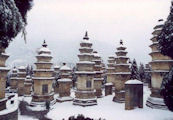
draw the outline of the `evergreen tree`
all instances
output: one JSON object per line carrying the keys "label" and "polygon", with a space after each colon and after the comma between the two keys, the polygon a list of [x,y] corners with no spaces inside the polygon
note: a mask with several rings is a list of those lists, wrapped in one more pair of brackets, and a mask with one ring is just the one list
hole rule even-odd
{"label": "evergreen tree", "polygon": [[134,59],[131,66],[131,75],[130,79],[136,79],[140,80],[138,68],[137,64],[135,59]]}
{"label": "evergreen tree", "polygon": [[[170,13],[167,18],[167,19],[164,24],[161,32],[158,36],[157,38],[157,40],[158,38],[159,48],[162,54],[166,55],[172,58],[173,58],[173,51],[172,53],[173,49],[173,2],[172,0],[170,9]],[[171,68],[170,72],[166,75],[164,77],[162,82],[161,91],[161,95],[163,96],[165,103],[169,109],[169,110],[173,111],[173,68]]]}
{"label": "evergreen tree", "polygon": [[169,110],[173,111],[173,67],[172,67],[168,74],[165,75],[162,82],[161,89],[161,95],[163,96],[165,104],[166,104]]}
{"label": "evergreen tree", "polygon": [[161,32],[158,36],[159,48],[162,54],[169,56],[172,58],[173,58],[173,51],[172,53],[173,49],[173,1],[171,2],[170,13],[167,19],[164,24]]}
{"label": "evergreen tree", "polygon": [[145,81],[146,77],[145,79],[145,71],[144,66],[141,62],[140,64],[139,69],[139,76],[141,81]]}
{"label": "evergreen tree", "polygon": [[[22,29],[24,29],[26,21],[26,14],[27,12],[31,7],[26,7],[27,2],[23,2],[27,0],[0,0],[0,49],[0,53],[4,51],[3,50],[2,48],[7,48],[11,40],[16,37],[19,32],[21,32]],[[28,0],[28,4],[32,5],[31,4]]]}

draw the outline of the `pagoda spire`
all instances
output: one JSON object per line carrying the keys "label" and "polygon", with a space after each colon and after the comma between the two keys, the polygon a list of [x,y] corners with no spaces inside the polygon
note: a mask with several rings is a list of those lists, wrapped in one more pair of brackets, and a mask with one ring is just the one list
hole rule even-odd
{"label": "pagoda spire", "polygon": [[45,40],[44,41],[42,45],[43,47],[47,47],[47,44]]}
{"label": "pagoda spire", "polygon": [[120,45],[123,45],[123,40],[120,40]]}
{"label": "pagoda spire", "polygon": [[83,39],[88,40],[89,40],[88,34],[87,30]]}

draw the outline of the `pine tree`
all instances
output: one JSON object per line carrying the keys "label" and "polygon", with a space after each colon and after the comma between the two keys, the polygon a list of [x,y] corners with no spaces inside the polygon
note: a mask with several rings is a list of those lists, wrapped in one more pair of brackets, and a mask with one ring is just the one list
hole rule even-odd
{"label": "pine tree", "polygon": [[[21,32],[22,29],[24,29],[26,21],[26,14],[27,12],[30,8],[26,7],[26,1],[23,5],[23,7],[19,7],[22,6],[19,4],[23,3],[24,3],[25,0],[0,0],[0,49],[0,53],[4,51],[3,50],[2,48],[7,48],[11,40],[16,37],[19,32]],[[29,3],[30,5],[32,4],[30,3]],[[26,12],[22,12],[25,11],[27,11]],[[19,1],[21,2],[16,2]]]}
{"label": "pine tree", "polygon": [[[167,19],[164,24],[160,34],[159,34],[157,38],[158,40],[159,46],[158,48],[160,49],[161,53],[170,57],[173,58],[173,51],[172,53],[173,49],[173,1],[171,2],[170,13]],[[172,67],[169,73],[170,74],[165,75],[162,82],[161,91],[161,95],[163,96],[165,103],[169,109],[169,110],[173,111],[173,91],[172,93],[173,89],[173,69]]]}
{"label": "pine tree", "polygon": [[165,75],[162,82],[161,89],[161,95],[163,96],[165,104],[166,104],[169,110],[173,111],[173,67],[172,67],[168,74]]}
{"label": "pine tree", "polygon": [[135,59],[134,59],[131,66],[131,75],[130,79],[136,79],[140,80],[138,68],[137,64]]}
{"label": "pine tree", "polygon": [[170,13],[167,19],[164,24],[161,32],[158,36],[159,48],[162,54],[169,56],[172,58],[173,58],[173,51],[172,53],[173,49],[173,0],[171,3]]}
{"label": "pine tree", "polygon": [[140,79],[141,81],[145,81],[146,77],[145,79],[145,71],[144,66],[141,62],[139,68],[139,73]]}

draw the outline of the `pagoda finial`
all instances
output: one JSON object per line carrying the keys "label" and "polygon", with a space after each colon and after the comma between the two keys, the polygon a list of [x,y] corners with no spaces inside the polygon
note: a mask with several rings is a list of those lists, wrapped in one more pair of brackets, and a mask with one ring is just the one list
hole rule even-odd
{"label": "pagoda finial", "polygon": [[45,40],[44,41],[42,45],[43,47],[47,47],[47,44]]}
{"label": "pagoda finial", "polygon": [[123,40],[120,40],[120,45],[123,45]]}
{"label": "pagoda finial", "polygon": [[83,39],[89,40],[87,39],[89,39],[87,30],[85,34],[85,35]]}

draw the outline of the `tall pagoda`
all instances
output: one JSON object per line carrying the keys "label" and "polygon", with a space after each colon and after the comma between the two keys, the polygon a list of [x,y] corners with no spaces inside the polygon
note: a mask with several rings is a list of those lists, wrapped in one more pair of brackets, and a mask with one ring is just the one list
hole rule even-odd
{"label": "tall pagoda", "polygon": [[103,78],[102,74],[103,74],[102,66],[102,62],[101,57],[98,53],[99,52],[95,51],[93,52],[94,56],[93,62],[95,62],[94,69],[94,70],[96,73],[94,79],[94,87],[96,91],[96,96],[98,97],[102,97],[102,88]]}
{"label": "tall pagoda", "polygon": [[107,71],[106,75],[107,73],[107,83],[112,83],[114,87],[115,83],[115,79],[114,75],[115,71],[115,66],[114,68],[115,64],[115,56],[114,55],[110,55],[108,58]]}
{"label": "tall pagoda", "polygon": [[54,77],[52,77],[53,75],[54,70],[51,68],[52,66],[51,58],[52,60],[51,52],[47,47],[47,45],[45,41],[44,42],[42,45],[42,48],[39,49],[38,54],[36,57],[37,58],[37,62],[35,63],[36,67],[36,69],[34,71],[34,77],[32,78],[34,83],[33,86],[34,91],[33,92],[31,105],[36,105],[38,104],[45,105],[45,102],[50,102],[50,104],[53,104],[55,102],[54,97],[54,93],[52,84],[53,84]]}
{"label": "tall pagoda", "polygon": [[24,89],[24,83],[26,76],[26,67],[25,66],[21,66],[17,69],[20,70],[18,72],[18,76],[17,81],[18,79],[18,85],[17,83],[18,87],[18,94],[19,96],[23,96],[24,95],[24,91],[25,87]]}
{"label": "tall pagoda", "polygon": [[95,63],[93,61],[93,56],[94,58],[92,51],[93,53],[92,44],[89,39],[87,32],[86,33],[83,39],[80,44],[80,49],[79,47],[80,54],[78,54],[79,60],[79,62],[77,62],[77,69],[76,73],[77,77],[77,90],[75,92],[75,96],[76,96],[73,102],[74,105],[87,106],[96,105],[97,103],[97,99],[95,95],[94,82],[94,75],[95,77],[94,67]]}
{"label": "tall pagoda", "polygon": [[11,92],[15,92],[16,94],[18,85],[17,74],[17,70],[15,66],[12,70],[12,71],[10,79],[10,90]]}
{"label": "tall pagoda", "polygon": [[124,88],[125,86],[125,82],[130,79],[130,75],[131,75],[129,66],[128,62],[129,58],[125,56],[127,55],[126,47],[123,44],[123,42],[124,41],[120,40],[120,44],[117,48],[115,60],[116,61],[115,68],[115,76],[114,74],[115,80],[115,95],[113,99],[113,101],[121,103],[125,101],[125,92]]}
{"label": "tall pagoda", "polygon": [[71,68],[66,65],[66,63],[63,63],[63,66],[60,67],[60,77],[59,75],[60,79],[59,78],[57,82],[58,82],[58,89],[59,97],[56,98],[56,101],[59,102],[71,101],[74,99],[69,95],[71,95],[72,79],[72,72]]}
{"label": "tall pagoda", "polygon": [[166,107],[164,103],[163,99],[160,95],[160,89],[163,78],[164,75],[169,72],[169,71],[173,64],[173,60],[169,57],[162,54],[160,52],[158,48],[158,42],[157,37],[160,33],[163,27],[163,20],[159,20],[159,25],[156,25],[154,28],[153,37],[151,38],[152,44],[151,43],[150,47],[152,51],[149,55],[151,56],[152,60],[150,63],[151,67],[151,94],[147,101],[146,105],[152,108],[166,109]]}

